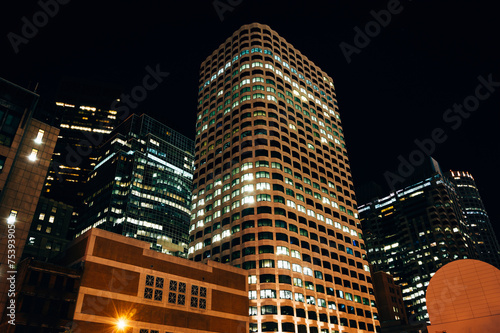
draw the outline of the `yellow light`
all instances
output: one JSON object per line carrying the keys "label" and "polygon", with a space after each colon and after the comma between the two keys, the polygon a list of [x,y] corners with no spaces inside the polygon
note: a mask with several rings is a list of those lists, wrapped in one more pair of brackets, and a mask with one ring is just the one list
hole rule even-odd
{"label": "yellow light", "polygon": [[121,318],[119,318],[116,325],[119,330],[123,330],[127,327],[127,323],[125,319]]}

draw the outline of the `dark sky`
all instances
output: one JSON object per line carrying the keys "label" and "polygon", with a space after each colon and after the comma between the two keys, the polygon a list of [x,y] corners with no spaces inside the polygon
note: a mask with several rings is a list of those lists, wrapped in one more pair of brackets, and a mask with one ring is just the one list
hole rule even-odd
{"label": "dark sky", "polygon": [[24,86],[39,82],[41,95],[52,96],[59,81],[64,75],[120,84],[125,94],[143,81],[146,66],[160,66],[161,70],[171,73],[158,88],[151,92],[136,110],[147,113],[189,137],[194,137],[194,131],[199,67],[202,61],[241,25],[254,22],[267,24],[276,31],[334,79],[355,185],[372,180],[385,184],[384,172],[398,168],[400,155],[406,158],[417,149],[414,140],[429,139],[434,128],[442,128],[447,138],[436,146],[432,156],[439,161],[443,170],[468,170],[475,177],[495,229],[500,232],[497,188],[500,184],[497,176],[500,166],[498,133],[499,129],[500,87],[496,87],[459,126],[455,120],[446,122],[443,117],[448,109],[467,100],[472,103],[480,76],[500,82],[500,57],[498,12],[491,1],[438,1],[402,0],[386,26],[373,33],[368,44],[352,55],[349,64],[338,46],[343,42],[354,46],[355,26],[362,30],[375,19],[370,12],[388,9],[395,1],[297,1],[221,0],[217,2],[231,6],[220,19],[211,1],[73,1],[59,7],[58,12],[44,24],[15,52],[8,38],[9,32],[22,35],[23,17],[31,22],[41,8],[37,1],[20,1],[3,5],[0,15],[2,61],[0,65],[0,76]]}

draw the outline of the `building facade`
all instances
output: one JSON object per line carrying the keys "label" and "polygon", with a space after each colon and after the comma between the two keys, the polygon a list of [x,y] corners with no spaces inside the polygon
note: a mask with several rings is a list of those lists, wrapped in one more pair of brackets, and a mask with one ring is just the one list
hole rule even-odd
{"label": "building facade", "polygon": [[39,197],[42,189],[59,131],[58,129],[32,118],[38,97],[35,93],[0,78],[0,220],[0,312],[3,314],[5,308],[9,286],[7,278],[16,274],[16,266],[22,254]]}
{"label": "building facade", "polygon": [[23,253],[22,257],[25,258],[31,257],[41,261],[49,261],[62,253],[69,242],[68,238],[69,227],[73,217],[73,207],[57,201],[40,196],[30,229],[27,241]]}
{"label": "building facade", "polygon": [[381,324],[381,328],[384,329],[389,327],[400,326],[408,324],[408,320],[406,314],[406,310],[403,301],[401,287],[395,283],[393,277],[389,274],[383,271],[379,271],[372,274],[372,278],[374,290],[379,316],[379,320]]}
{"label": "building facade", "polygon": [[84,208],[80,218],[77,234],[83,233],[91,228],[96,227],[151,243],[151,248],[161,252],[187,257],[188,235],[190,216],[194,142],[147,115],[132,115],[113,132],[108,140],[98,150],[99,157],[96,165],[88,177]]}
{"label": "building facade", "polygon": [[484,261],[500,269],[500,247],[483,202],[474,179],[470,173],[462,171],[450,171],[447,176],[455,186],[467,223],[469,229],[469,233],[472,239],[477,255],[477,259]]}
{"label": "building facade", "polygon": [[425,292],[431,278],[438,269],[448,262],[459,259],[474,258],[475,254],[469,235],[465,219],[462,213],[458,198],[453,185],[442,174],[436,163],[432,160],[433,172],[426,178],[402,189],[397,190],[384,197],[359,206],[359,212],[364,232],[369,262],[373,265],[373,270],[386,272],[392,275],[395,282],[401,286],[408,317],[415,321],[428,321]]}
{"label": "building facade", "polygon": [[365,248],[357,215],[356,202],[333,82],[330,77],[269,27],[261,24],[250,24],[240,28],[207,58],[201,65],[195,156],[196,171],[194,177],[189,256],[194,261],[217,261],[246,269],[249,274],[250,332],[372,332],[378,328],[377,314],[368,265],[365,259]]}
{"label": "building facade", "polygon": [[153,251],[147,243],[95,228],[74,240],[57,266],[26,258],[20,270],[16,298],[17,302],[16,325],[9,325],[5,320],[0,326],[2,332],[70,332],[77,333],[100,332],[154,333],[177,332],[200,333],[248,333],[248,295],[247,274],[244,270],[213,262],[206,264],[198,263]]}

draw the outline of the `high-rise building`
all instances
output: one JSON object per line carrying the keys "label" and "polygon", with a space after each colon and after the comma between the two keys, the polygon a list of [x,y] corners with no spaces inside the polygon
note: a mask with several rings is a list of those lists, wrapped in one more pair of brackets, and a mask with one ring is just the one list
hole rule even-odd
{"label": "high-rise building", "polygon": [[484,261],[500,269],[500,247],[483,202],[480,195],[474,179],[470,173],[462,171],[450,171],[448,175],[449,179],[455,186],[466,220],[469,229],[469,233],[472,239],[477,255],[477,259]]}
{"label": "high-rise building", "polygon": [[39,197],[42,189],[59,131],[57,128],[48,125],[32,117],[39,96],[33,92],[0,78],[0,314],[4,313],[8,292],[10,288],[10,279],[16,277],[16,266],[22,254]]}
{"label": "high-rise building", "polygon": [[107,137],[118,124],[117,111],[112,110],[112,105],[119,95],[118,89],[95,83],[72,79],[67,79],[61,82],[56,101],[55,109],[51,110],[59,120],[60,131],[50,169],[43,190],[43,196],[73,206],[76,211],[83,200],[84,185],[88,175],[96,164],[95,148],[104,143]]}
{"label": "high-rise building", "polygon": [[249,271],[250,332],[344,332],[375,331],[378,326],[377,313],[361,230],[357,215],[356,202],[333,82],[330,77],[268,26],[255,23],[241,27],[207,58],[201,65],[196,141],[193,200],[190,233],[190,258],[196,261],[213,260],[243,268]]}
{"label": "high-rise building", "polygon": [[[425,168],[431,172],[420,181],[392,192],[385,197],[376,199],[359,206],[359,212],[364,233],[369,261],[373,266],[374,272],[383,271],[392,275],[396,283],[400,285],[409,318],[413,321],[428,321],[426,306],[425,292],[431,278],[439,268],[449,262],[457,259],[474,258],[475,254],[454,186],[443,175],[437,163],[432,158]],[[426,173],[422,171],[422,176]]]}
{"label": "high-rise building", "polygon": [[155,251],[187,257],[188,233],[190,218],[194,142],[145,114],[140,116],[133,114],[117,127],[110,137],[98,150],[98,163],[88,177],[84,208],[80,217],[77,232],[81,234],[91,228],[96,227],[148,242]]}

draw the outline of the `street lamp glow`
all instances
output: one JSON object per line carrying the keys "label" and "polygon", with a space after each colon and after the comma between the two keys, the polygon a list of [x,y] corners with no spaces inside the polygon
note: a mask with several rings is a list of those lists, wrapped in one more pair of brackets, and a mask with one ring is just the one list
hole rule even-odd
{"label": "street lamp glow", "polygon": [[116,325],[119,330],[124,330],[126,328],[127,324],[125,319],[121,318],[119,319],[118,320],[118,321]]}

